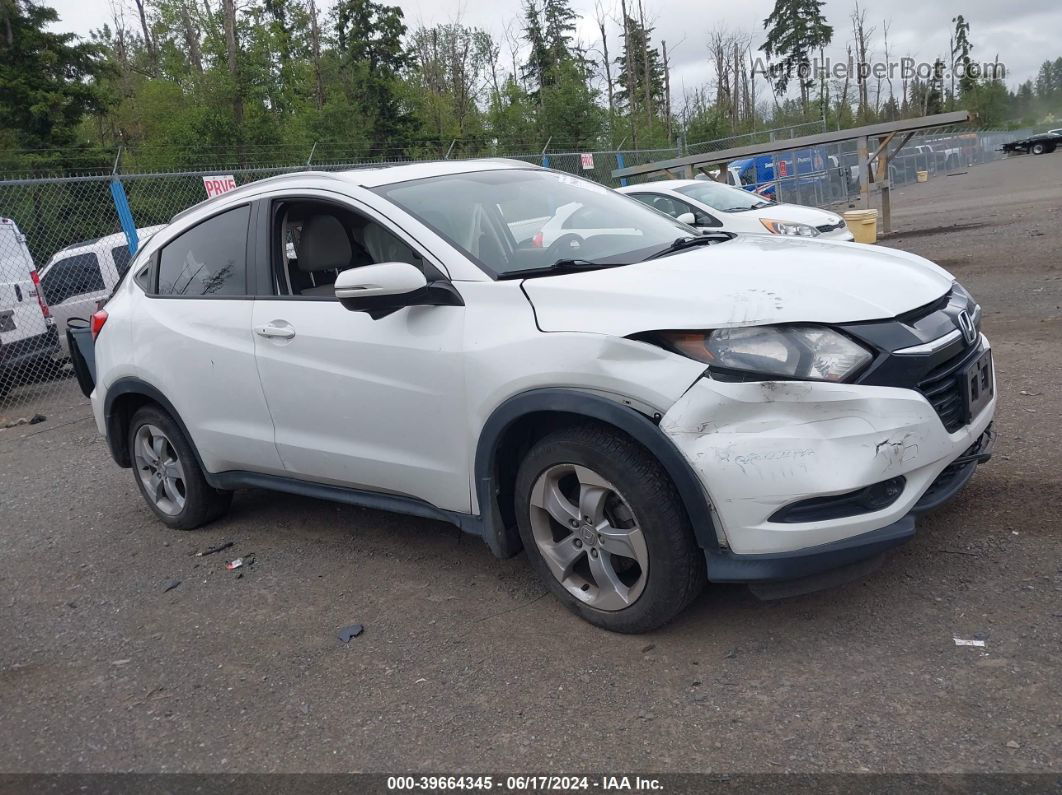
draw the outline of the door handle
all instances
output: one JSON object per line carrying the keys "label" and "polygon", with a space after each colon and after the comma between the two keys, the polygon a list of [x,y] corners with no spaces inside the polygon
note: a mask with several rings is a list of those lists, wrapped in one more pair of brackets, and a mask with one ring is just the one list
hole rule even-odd
{"label": "door handle", "polygon": [[271,324],[269,325],[258,326],[254,328],[255,333],[260,336],[269,338],[292,339],[295,335],[295,329],[289,326],[280,326]]}

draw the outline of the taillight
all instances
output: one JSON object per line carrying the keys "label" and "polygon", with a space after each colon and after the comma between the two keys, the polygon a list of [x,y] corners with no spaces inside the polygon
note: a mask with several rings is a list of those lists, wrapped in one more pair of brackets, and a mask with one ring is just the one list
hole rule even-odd
{"label": "taillight", "polygon": [[49,319],[51,317],[49,308],[44,298],[40,278],[38,272],[35,270],[30,273],[35,290],[40,308],[45,319]]}
{"label": "taillight", "polygon": [[544,238],[542,231],[540,230],[533,236],[532,241],[532,247],[537,248],[543,248]]}
{"label": "taillight", "polygon": [[90,330],[93,341],[95,341],[106,322],[108,318],[108,314],[106,310],[101,309],[93,314],[90,319]]}

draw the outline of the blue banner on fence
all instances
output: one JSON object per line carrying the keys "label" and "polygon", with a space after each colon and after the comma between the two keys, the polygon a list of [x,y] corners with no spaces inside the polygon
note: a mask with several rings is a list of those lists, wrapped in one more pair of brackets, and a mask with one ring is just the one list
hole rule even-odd
{"label": "blue banner on fence", "polygon": [[121,182],[116,178],[111,181],[110,187],[115,207],[122,229],[126,236],[131,257],[136,254],[138,247],[138,239],[137,232],[124,188]]}

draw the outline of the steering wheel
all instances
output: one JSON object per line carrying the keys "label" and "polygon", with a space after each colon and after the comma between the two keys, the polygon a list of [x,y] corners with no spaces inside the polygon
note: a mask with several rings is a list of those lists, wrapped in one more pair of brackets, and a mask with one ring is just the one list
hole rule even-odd
{"label": "steering wheel", "polygon": [[556,260],[573,258],[578,252],[584,242],[584,238],[578,234],[574,233],[565,233],[551,243],[545,252],[546,256],[545,259],[551,262]]}

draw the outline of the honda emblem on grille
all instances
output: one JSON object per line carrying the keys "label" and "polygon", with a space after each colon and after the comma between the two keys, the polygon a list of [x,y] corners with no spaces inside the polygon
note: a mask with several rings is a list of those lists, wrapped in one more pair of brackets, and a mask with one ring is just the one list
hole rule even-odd
{"label": "honda emblem on grille", "polygon": [[973,344],[977,337],[977,332],[973,322],[969,314],[966,310],[962,310],[958,315],[957,322],[960,329],[967,344]]}

